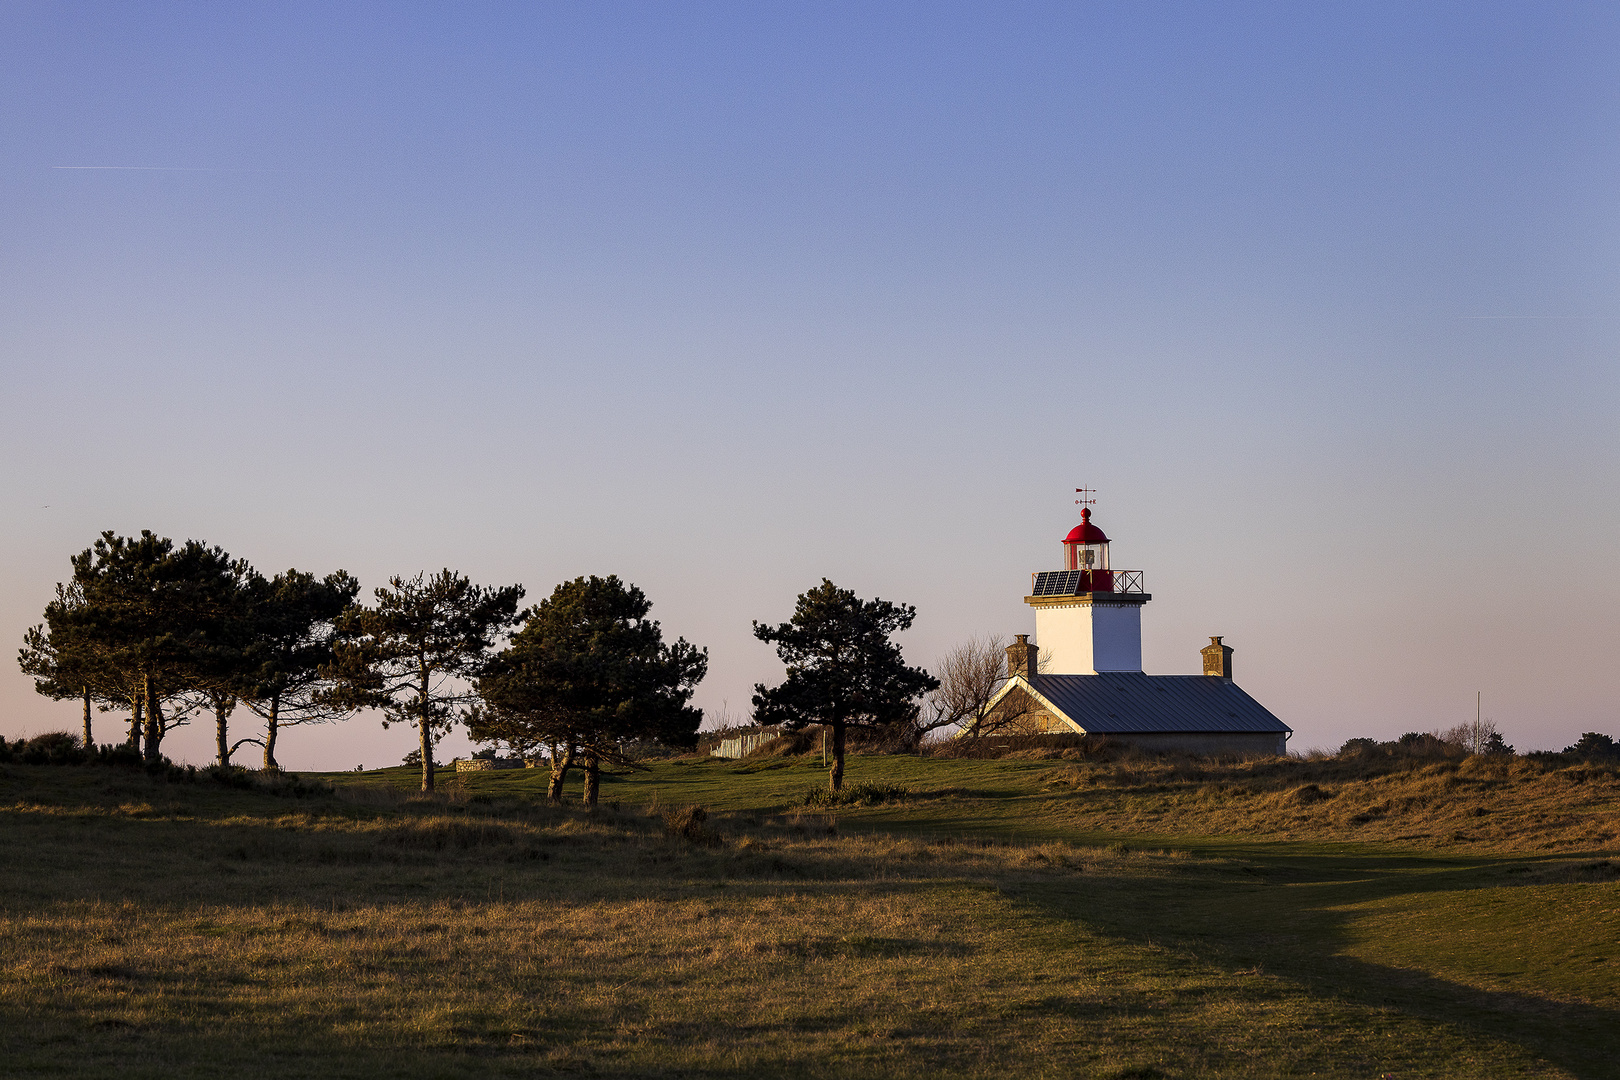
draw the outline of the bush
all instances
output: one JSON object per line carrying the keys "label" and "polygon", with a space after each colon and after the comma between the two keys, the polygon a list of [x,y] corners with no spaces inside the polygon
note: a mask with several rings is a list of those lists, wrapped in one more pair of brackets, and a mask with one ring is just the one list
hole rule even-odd
{"label": "bush", "polygon": [[127,743],[112,745],[105,744],[100,747],[95,758],[95,763],[101,765],[128,767],[142,767],[143,759],[139,751]]}
{"label": "bush", "polygon": [[1462,749],[1452,745],[1436,734],[1409,732],[1402,735],[1396,742],[1396,751],[1403,756],[1418,757],[1441,757],[1450,756],[1450,751]]}
{"label": "bush", "polygon": [[[78,735],[66,732],[51,732],[10,742],[0,736],[0,763],[13,763],[31,765],[80,765],[84,764],[144,768],[147,764],[141,752],[126,743],[84,747]],[[166,757],[155,768],[160,772],[172,765]]]}
{"label": "bush", "polygon": [[1596,732],[1587,732],[1574,744],[1564,749],[1563,754],[1592,759],[1604,759],[1620,757],[1620,750],[1611,736]]}
{"label": "bush", "polygon": [[1486,720],[1457,726],[1443,733],[1408,732],[1397,740],[1381,742],[1370,738],[1350,738],[1342,745],[1336,756],[1345,761],[1382,757],[1391,758],[1450,758],[1490,754],[1513,755],[1514,748],[1506,743],[1492,721]]}
{"label": "bush", "polygon": [[78,736],[67,732],[49,732],[25,740],[21,739],[9,744],[0,737],[0,761],[31,765],[58,765],[81,764],[90,759],[94,751],[86,752]]}
{"label": "bush", "polygon": [[662,815],[667,836],[678,837],[694,842],[706,840],[704,825],[707,819],[707,813],[704,807],[696,804],[685,807],[667,810]]}
{"label": "bush", "polygon": [[201,771],[204,776],[224,786],[240,789],[252,789],[256,784],[250,771],[240,766],[222,766],[215,764],[206,767]]}
{"label": "bush", "polygon": [[65,732],[53,732],[36,736],[27,741],[21,759],[26,763],[57,764],[81,764],[89,758],[78,735]]}
{"label": "bush", "polygon": [[801,805],[812,808],[825,808],[860,805],[876,805],[881,803],[902,801],[911,795],[910,789],[891,783],[882,784],[862,782],[844,788],[836,792],[821,787],[809,788],[801,798]]}

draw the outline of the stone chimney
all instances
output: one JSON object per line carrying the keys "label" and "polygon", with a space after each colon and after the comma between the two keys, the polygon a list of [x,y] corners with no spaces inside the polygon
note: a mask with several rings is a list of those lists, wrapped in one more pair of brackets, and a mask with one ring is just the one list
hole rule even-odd
{"label": "stone chimney", "polygon": [[1210,645],[1202,649],[1204,675],[1218,677],[1232,682],[1232,648],[1224,645],[1220,636],[1212,636]]}
{"label": "stone chimney", "polygon": [[1027,634],[1018,634],[1014,643],[1006,648],[1008,676],[1021,676],[1027,679],[1038,672],[1038,646],[1029,642]]}

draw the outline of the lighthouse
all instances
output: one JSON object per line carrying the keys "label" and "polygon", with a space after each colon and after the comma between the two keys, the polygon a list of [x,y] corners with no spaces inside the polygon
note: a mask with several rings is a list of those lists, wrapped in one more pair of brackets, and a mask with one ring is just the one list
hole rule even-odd
{"label": "lighthouse", "polygon": [[1063,569],[1033,572],[1025,603],[1035,610],[1035,641],[1021,633],[1007,650],[1007,678],[986,709],[978,734],[1099,738],[1153,752],[1263,756],[1284,754],[1291,728],[1235,684],[1232,675],[1232,648],[1218,635],[1201,651],[1202,675],[1148,675],[1142,670],[1141,610],[1153,598],[1144,590],[1143,571],[1114,568],[1108,538],[1085,507],[1080,522],[1063,540]]}
{"label": "lighthouse", "polygon": [[1141,609],[1152,597],[1144,591],[1142,571],[1112,569],[1108,535],[1091,521],[1090,507],[1081,510],[1081,522],[1063,540],[1065,569],[1035,572],[1025,603],[1034,608],[1040,674],[1093,675],[1109,672],[1142,672]]}

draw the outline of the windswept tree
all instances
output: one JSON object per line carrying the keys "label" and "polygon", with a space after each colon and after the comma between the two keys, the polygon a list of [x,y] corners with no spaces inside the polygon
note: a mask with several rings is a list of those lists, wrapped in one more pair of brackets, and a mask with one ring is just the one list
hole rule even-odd
{"label": "windswept tree", "polygon": [[824,578],[822,584],[799,596],[792,620],[774,627],[754,622],[754,635],[762,641],[773,644],[787,669],[785,681],[773,688],[757,683],[753,700],[755,720],[762,724],[780,724],[791,731],[817,723],[831,728],[834,758],[829,777],[832,791],[842,789],[846,732],[849,727],[880,728],[914,725],[919,712],[917,697],[939,687],[939,681],[923,669],[908,667],[891,635],[909,628],[915,617],[915,607],[877,599],[866,602]]}
{"label": "windswept tree", "polygon": [[127,688],[117,684],[114,672],[108,671],[94,641],[77,632],[71,617],[84,605],[83,593],[77,582],[56,585],[56,597],[47,605],[44,622],[25,631],[23,647],[19,651],[19,666],[24,673],[34,678],[36,692],[58,700],[79,699],[83,708],[83,738],[86,749],[94,749],[93,706],[98,703],[105,707],[128,699]]}
{"label": "windswept tree", "polygon": [[279,770],[275,754],[281,728],[341,719],[352,710],[348,705],[323,700],[322,695],[332,684],[321,672],[333,664],[333,621],[354,603],[360,583],[342,570],[318,579],[311,573],[290,569],[269,580],[256,576],[249,589],[252,633],[236,689],[242,703],[265,722],[264,737],[243,739],[227,748],[221,729],[220,751],[223,764],[240,744],[258,743],[264,750],[263,768]]}
{"label": "windswept tree", "polygon": [[658,623],[647,618],[652,605],[640,589],[615,577],[592,576],[557,585],[551,596],[527,612],[524,626],[478,680],[477,689],[484,706],[469,718],[470,735],[478,742],[503,742],[525,756],[543,745],[551,750],[550,800],[560,801],[563,782],[577,755],[585,770],[584,804],[596,806],[602,764],[629,764],[625,748],[629,742],[654,741],[671,746],[694,746],[702,712],[687,703],[707,669],[707,653],[682,639],[666,646]]}
{"label": "windswept tree", "polygon": [[59,595],[60,604],[47,610],[47,627],[59,662],[68,656],[93,665],[107,698],[129,695],[137,720],[144,717],[144,754],[148,761],[160,760],[163,736],[186,720],[185,709],[165,715],[164,704],[188,692],[200,692],[228,681],[241,646],[240,596],[250,571],[246,563],[195,540],[180,546],[144,530],[139,537],[120,537],[109,531],[73,559],[73,586]]}
{"label": "windswept tree", "polygon": [[436,738],[451,729],[457,717],[457,707],[470,704],[475,698],[468,681],[482,675],[495,641],[518,620],[517,606],[525,591],[519,586],[488,588],[473,585],[466,577],[445,569],[433,577],[391,578],[389,587],[375,589],[375,606],[352,605],[334,620],[333,660],[319,673],[333,684],[313,695],[316,703],[337,708],[378,708],[384,713],[384,728],[396,722],[414,726],[419,730],[423,791],[434,790],[433,748]]}

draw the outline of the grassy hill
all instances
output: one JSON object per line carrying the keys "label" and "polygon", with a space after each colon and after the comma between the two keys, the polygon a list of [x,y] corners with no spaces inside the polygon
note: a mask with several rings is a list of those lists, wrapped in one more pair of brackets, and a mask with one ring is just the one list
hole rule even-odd
{"label": "grassy hill", "polygon": [[1614,1076],[1613,1032],[1620,1029],[1620,910],[1614,840],[1620,781],[1614,769],[1480,761],[1376,770],[1347,763],[1198,764],[855,757],[848,777],[871,801],[824,812],[800,805],[825,779],[813,760],[677,761],[604,782],[600,813],[543,807],[538,771],[440,775],[446,792],[420,799],[408,769],[362,773],[244,788],[96,767],[0,766],[0,796],[10,871],[0,884],[0,1075],[589,1076]]}

